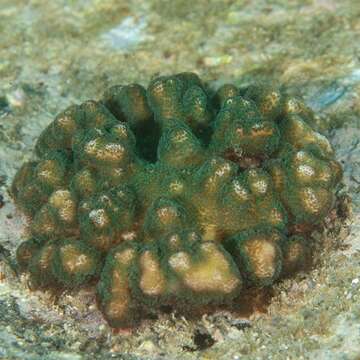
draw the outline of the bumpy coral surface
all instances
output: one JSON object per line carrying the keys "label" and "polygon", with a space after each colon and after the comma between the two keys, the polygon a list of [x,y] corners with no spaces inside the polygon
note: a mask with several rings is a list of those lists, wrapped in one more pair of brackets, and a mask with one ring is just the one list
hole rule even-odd
{"label": "bumpy coral surface", "polygon": [[33,285],[42,288],[76,288],[85,284],[96,284],[99,307],[112,327],[132,326],[149,310],[168,304],[179,309],[191,309],[202,305],[240,302],[247,288],[268,286],[281,277],[300,269],[308,260],[311,248],[310,232],[320,224],[333,206],[336,188],[341,178],[341,167],[334,159],[333,151],[327,139],[312,129],[313,113],[297,99],[291,98],[280,90],[264,86],[252,86],[242,90],[228,83],[214,93],[192,72],[155,78],[146,89],[137,84],[111,87],[100,101],[90,101],[67,108],[44,130],[36,144],[37,159],[24,164],[13,181],[12,193],[16,203],[29,218],[30,238],[19,246],[17,256],[19,266],[30,273]]}

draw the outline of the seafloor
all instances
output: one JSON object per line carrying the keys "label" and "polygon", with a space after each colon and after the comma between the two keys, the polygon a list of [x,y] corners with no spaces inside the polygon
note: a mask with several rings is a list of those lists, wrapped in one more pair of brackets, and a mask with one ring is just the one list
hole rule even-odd
{"label": "seafloor", "polygon": [[[0,0],[0,309],[0,359],[314,359],[360,359],[360,30],[360,2],[356,0],[263,0],[215,1],[159,0]],[[302,94],[308,104],[320,115],[317,126],[330,137],[344,168],[344,186],[338,208],[340,216],[327,218],[327,230],[314,234],[323,244],[317,255],[314,268],[276,286],[269,307],[261,306],[248,318],[222,311],[194,320],[186,319],[175,314],[162,314],[156,319],[148,320],[132,333],[116,333],[109,328],[94,304],[94,295],[89,291],[63,294],[61,298],[28,289],[26,276],[17,277],[12,267],[14,250],[24,237],[24,222],[6,192],[15,172],[23,161],[30,157],[36,137],[58,112],[72,103],[99,97],[107,86],[137,81],[145,85],[154,75],[174,73],[181,71],[195,71],[205,80],[218,84],[228,81],[245,85],[257,79],[276,80],[286,85],[289,91]]]}

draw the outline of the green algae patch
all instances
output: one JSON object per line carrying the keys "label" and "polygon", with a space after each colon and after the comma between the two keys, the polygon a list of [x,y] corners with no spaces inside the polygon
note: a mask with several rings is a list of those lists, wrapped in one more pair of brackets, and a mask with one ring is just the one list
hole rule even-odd
{"label": "green algae patch", "polygon": [[152,310],[167,304],[180,310],[241,302],[242,296],[251,288],[271,286],[274,282],[304,267],[310,256],[310,233],[319,226],[334,205],[336,190],[342,176],[341,166],[333,159],[334,153],[328,140],[312,128],[313,114],[307,107],[278,88],[260,84],[240,89],[229,83],[214,91],[193,72],[154,78],[146,89],[138,84],[111,87],[99,101],[91,100],[64,110],[41,134],[35,146],[36,158],[21,167],[14,179],[11,191],[16,204],[29,218],[30,239],[19,247],[17,254],[19,266],[30,273],[35,286],[43,288],[75,288],[97,282],[98,304],[109,324],[114,327],[134,326]]}

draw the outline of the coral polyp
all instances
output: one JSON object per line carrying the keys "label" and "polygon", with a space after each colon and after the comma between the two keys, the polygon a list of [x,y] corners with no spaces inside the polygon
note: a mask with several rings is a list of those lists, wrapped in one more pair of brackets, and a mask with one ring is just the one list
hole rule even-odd
{"label": "coral polyp", "polygon": [[300,269],[308,262],[312,247],[311,232],[319,226],[334,205],[336,191],[342,175],[342,170],[327,139],[313,129],[314,115],[302,102],[275,88],[258,85],[241,88],[227,83],[214,92],[193,73],[183,73],[159,77],[151,81],[147,89],[137,84],[110,87],[100,101],[90,101],[68,107],[42,132],[35,146],[36,158],[22,166],[14,178],[11,191],[16,204],[28,216],[30,238],[18,246],[17,257],[19,266],[30,273],[33,284],[40,288],[74,288],[95,283],[99,307],[112,327],[126,327],[135,325],[147,311],[169,304],[174,308],[183,309],[242,301],[242,296],[249,288],[271,286],[275,281]]}

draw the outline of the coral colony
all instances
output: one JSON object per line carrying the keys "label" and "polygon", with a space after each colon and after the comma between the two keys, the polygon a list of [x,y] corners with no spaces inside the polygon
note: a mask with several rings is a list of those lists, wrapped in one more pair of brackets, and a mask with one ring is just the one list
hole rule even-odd
{"label": "coral colony", "polygon": [[213,93],[193,72],[155,78],[146,89],[138,84],[111,87],[100,101],[90,101],[68,107],[41,133],[36,145],[36,160],[25,163],[18,172],[12,184],[12,195],[18,207],[28,216],[30,237],[18,247],[17,256],[19,266],[30,274],[33,285],[39,288],[74,288],[95,284],[100,308],[111,327],[132,327],[150,310],[169,304],[176,309],[192,309],[203,306],[239,302],[249,288],[269,286],[277,280],[302,268],[311,254],[311,231],[320,224],[334,204],[336,188],[342,173],[328,140],[312,128],[314,116],[311,110],[298,100],[277,89],[258,85],[242,89],[227,83]]}

